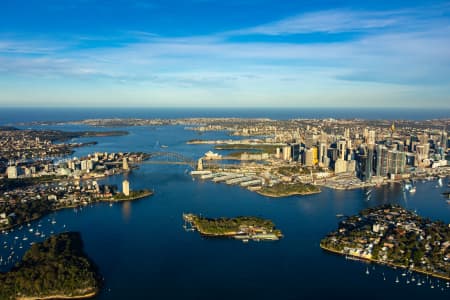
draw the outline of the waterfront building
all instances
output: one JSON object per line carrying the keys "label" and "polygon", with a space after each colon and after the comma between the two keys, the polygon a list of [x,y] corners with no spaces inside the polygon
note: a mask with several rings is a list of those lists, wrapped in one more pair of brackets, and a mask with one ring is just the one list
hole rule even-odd
{"label": "waterfront building", "polygon": [[122,191],[125,196],[129,196],[130,194],[130,186],[129,181],[125,179],[124,181],[123,179],[122,186]]}
{"label": "waterfront building", "polygon": [[418,145],[417,144],[416,149],[417,165],[420,167],[424,166],[426,160],[428,160],[429,156],[430,143],[422,143]]}
{"label": "waterfront building", "polygon": [[334,169],[336,174],[347,172],[347,162],[344,160],[340,158],[336,160]]}
{"label": "waterfront building", "polygon": [[402,151],[393,150],[389,150],[391,151],[388,151],[388,174],[392,175],[393,174],[402,174],[405,172],[406,162],[406,153]]}
{"label": "waterfront building", "polygon": [[357,161],[355,167],[357,176],[362,180],[365,181],[370,181],[373,175],[374,155],[374,146],[372,145],[368,145],[364,144],[359,147],[357,154],[356,152],[356,159]]}
{"label": "waterfront building", "polygon": [[[372,177],[373,173],[374,149],[374,144],[369,144],[367,147],[367,155],[365,169],[364,180],[369,182]],[[370,132],[369,135],[370,137]]]}
{"label": "waterfront building", "polygon": [[377,145],[376,152],[376,176],[387,176],[388,170],[388,150],[386,146],[382,145]]}

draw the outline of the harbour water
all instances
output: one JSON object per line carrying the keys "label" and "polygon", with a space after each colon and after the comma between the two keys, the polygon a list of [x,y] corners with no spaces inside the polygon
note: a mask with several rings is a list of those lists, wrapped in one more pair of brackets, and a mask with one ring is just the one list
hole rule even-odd
{"label": "harbour water", "polygon": [[[238,187],[191,179],[188,166],[172,165],[143,165],[128,176],[132,189],[149,188],[156,190],[154,196],[133,202],[112,204],[101,203],[75,210],[69,209],[60,211],[6,235],[0,235],[0,254],[5,258],[11,250],[2,246],[5,242],[16,250],[15,255],[20,257],[32,241],[44,239],[30,232],[31,228],[47,234],[68,230],[81,231],[87,254],[98,264],[105,281],[103,291],[96,299],[311,299],[316,298],[353,299],[423,299],[427,297],[435,299],[449,299],[450,290],[444,283],[418,274],[402,276],[403,271],[351,260],[322,251],[319,246],[320,239],[337,226],[337,214],[352,215],[364,208],[387,203],[397,203],[424,216],[450,223],[450,207],[441,194],[447,187],[448,179],[444,180],[443,187],[437,187],[437,181],[418,182],[416,194],[403,193],[401,186],[394,184],[374,189],[369,200],[365,190],[341,191],[326,189],[315,195],[274,199],[265,197]],[[117,152],[122,151],[161,151],[160,145],[168,145],[166,150],[197,158],[210,149],[209,145],[187,145],[185,141],[199,137],[195,132],[185,130],[180,126],[118,128],[130,131],[128,136],[79,139],[84,141],[97,140],[97,145],[77,149],[76,157],[97,151]],[[194,233],[183,231],[182,212],[190,212],[212,217],[227,216],[254,215],[272,219],[283,232],[285,238],[276,242],[254,242],[244,243],[230,239],[206,239]],[[79,126],[46,126],[43,128],[56,128],[68,130],[87,129]],[[226,133],[205,133],[202,138],[225,138]],[[122,174],[103,180],[112,183],[121,183]],[[419,278],[426,283],[417,285]],[[80,114],[77,119],[86,117]]]}

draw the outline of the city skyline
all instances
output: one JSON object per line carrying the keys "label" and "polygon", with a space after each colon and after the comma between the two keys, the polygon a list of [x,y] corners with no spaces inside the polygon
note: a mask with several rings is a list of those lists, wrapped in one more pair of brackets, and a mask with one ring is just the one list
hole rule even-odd
{"label": "city skyline", "polygon": [[375,106],[449,108],[450,82],[450,3],[445,1],[410,1],[406,4],[401,1],[368,3],[315,1],[311,3],[285,3],[281,5],[274,1],[180,1],[27,1],[25,10],[21,1],[7,1],[1,4],[0,17],[0,106],[52,106],[235,107],[270,106],[283,107],[370,107]]}

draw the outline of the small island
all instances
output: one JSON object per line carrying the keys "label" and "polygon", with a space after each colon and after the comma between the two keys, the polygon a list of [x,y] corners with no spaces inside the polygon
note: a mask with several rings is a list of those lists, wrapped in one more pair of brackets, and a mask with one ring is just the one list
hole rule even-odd
{"label": "small island", "polygon": [[85,255],[83,248],[83,244],[80,233],[76,232],[69,232],[53,236],[43,242],[34,244],[25,254],[21,262],[16,265],[9,273],[0,273],[0,299],[34,300],[41,299],[74,299],[89,298],[97,295],[100,289],[100,277],[97,269],[93,262]]}
{"label": "small island", "polygon": [[360,259],[382,264],[397,268],[402,268],[436,277],[445,280],[450,280],[450,226],[439,221],[434,222],[428,219],[423,218],[412,212],[404,209],[397,205],[387,205],[376,208],[371,208],[361,211],[358,215],[344,218],[339,225],[338,230],[327,235],[320,243],[322,249],[351,258]]}
{"label": "small island", "polygon": [[186,231],[198,231],[201,235],[209,237],[229,237],[247,242],[250,240],[258,241],[265,240],[272,240],[270,241],[278,240],[283,237],[281,230],[275,229],[275,225],[271,220],[250,216],[244,216],[232,218],[217,218],[215,219],[203,217],[193,214],[183,214],[183,218],[185,222],[184,227]]}
{"label": "small island", "polygon": [[279,183],[272,186],[264,186],[260,189],[255,192],[265,196],[272,197],[285,197],[297,195],[307,195],[319,193],[321,192],[320,188],[314,185],[297,182],[298,183],[287,184],[283,183]]}

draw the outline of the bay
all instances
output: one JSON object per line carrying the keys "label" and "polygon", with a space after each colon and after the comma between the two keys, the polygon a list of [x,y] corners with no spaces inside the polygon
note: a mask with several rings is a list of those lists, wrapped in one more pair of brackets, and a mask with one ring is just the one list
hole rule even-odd
{"label": "bay", "polygon": [[[418,182],[416,194],[404,194],[398,184],[387,185],[373,190],[371,197],[368,201],[364,190],[342,191],[323,189],[322,193],[303,197],[267,198],[238,187],[191,179],[188,166],[158,165],[143,165],[128,176],[132,189],[151,188],[155,190],[154,196],[133,202],[113,204],[97,204],[76,210],[71,209],[63,210],[34,223],[30,227],[46,233],[73,230],[81,232],[88,255],[97,263],[105,279],[105,286],[97,299],[306,299],[316,298],[353,299],[395,299],[399,298],[420,299],[428,297],[435,299],[448,299],[450,292],[449,288],[430,288],[430,284],[419,286],[406,283],[399,270],[352,261],[322,251],[319,246],[320,239],[338,225],[336,214],[352,215],[364,208],[387,203],[397,203],[424,216],[450,223],[450,207],[441,195],[448,183],[446,179],[442,188],[436,187],[436,181]],[[130,131],[128,136],[85,139],[99,141],[97,145],[77,149],[76,156],[82,156],[95,151],[119,152],[124,151],[160,152],[159,145],[168,145],[166,150],[197,158],[210,149],[209,145],[186,145],[186,141],[199,135],[180,126],[160,126],[156,127],[133,127],[117,128]],[[250,242],[246,244],[234,240],[220,239],[205,239],[195,233],[183,231],[182,212],[193,212],[212,217],[254,215],[272,219],[286,236],[278,242]],[[31,236],[27,242],[40,240],[28,232],[30,228],[26,227],[0,237],[0,242],[7,241],[12,244],[22,243],[24,247],[16,252],[19,257],[28,247],[24,241],[14,241],[14,237]],[[120,174],[102,181],[120,185],[123,178]],[[201,138],[225,138],[226,133],[205,133]],[[58,129],[77,130],[84,126],[51,126]],[[401,279],[401,283],[394,283],[397,276]],[[1,248],[0,255],[7,250]],[[367,266],[371,274],[366,275]]]}

